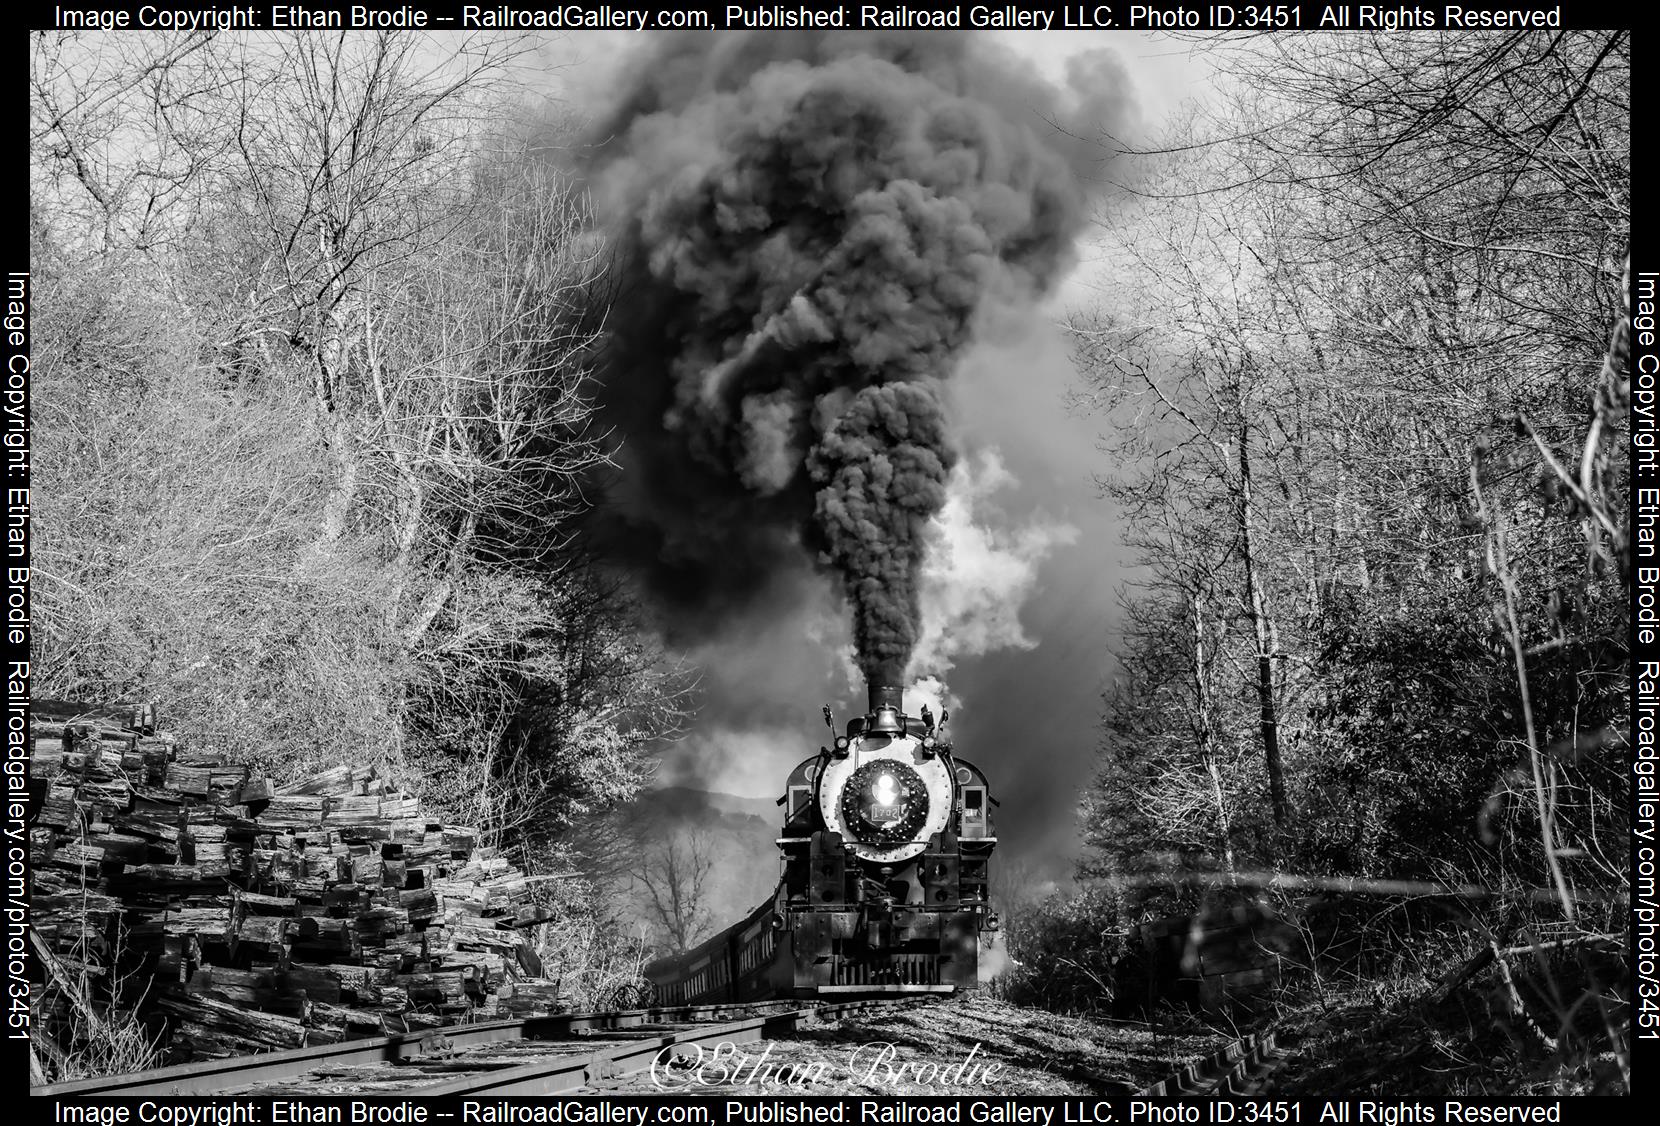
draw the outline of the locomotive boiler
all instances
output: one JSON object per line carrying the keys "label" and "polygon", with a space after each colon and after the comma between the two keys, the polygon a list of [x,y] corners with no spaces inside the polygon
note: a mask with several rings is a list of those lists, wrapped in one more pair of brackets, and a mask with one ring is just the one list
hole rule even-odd
{"label": "locomotive boiler", "polygon": [[996,842],[991,810],[996,804],[984,774],[975,765],[955,756],[943,730],[948,714],[935,721],[925,706],[915,718],[904,713],[900,688],[871,686],[868,711],[838,730],[827,706],[833,742],[791,770],[779,803],[784,809],[780,881],[773,896],[747,917],[691,950],[645,967],[659,1003],[676,1004],[808,996],[956,992],[978,982],[982,948],[994,942],[999,923],[988,901],[989,859]]}

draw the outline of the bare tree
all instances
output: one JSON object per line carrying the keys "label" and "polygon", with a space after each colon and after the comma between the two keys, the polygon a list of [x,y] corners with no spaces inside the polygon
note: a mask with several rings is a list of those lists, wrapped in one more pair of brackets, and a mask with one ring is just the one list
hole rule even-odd
{"label": "bare tree", "polygon": [[[574,539],[580,480],[607,458],[583,389],[609,301],[608,254],[578,183],[535,147],[511,73],[526,43],[514,37],[438,38],[393,34],[36,36],[31,64],[36,219],[82,310],[44,337],[41,417],[64,423],[47,439],[43,467],[63,505],[43,513],[49,584],[41,666],[78,683],[164,684],[207,722],[229,714],[228,740],[280,772],[354,731],[354,752],[406,769],[428,796],[517,844],[545,843],[585,810],[628,797],[646,776],[645,745],[678,722],[680,679],[638,629],[627,594],[592,567]],[[109,550],[121,527],[79,519],[120,502],[124,522],[181,533],[163,550]],[[140,571],[172,591],[178,600],[143,599]]]}
{"label": "bare tree", "polygon": [[[1119,248],[1146,286],[1133,304],[1161,313],[1153,323],[1112,314],[1075,318],[1076,352],[1094,404],[1115,418],[1114,445],[1124,464],[1142,467],[1105,484],[1108,492],[1142,525],[1131,537],[1155,571],[1155,583],[1228,598],[1230,614],[1248,624],[1250,685],[1256,700],[1256,725],[1275,825],[1285,827],[1291,814],[1282,753],[1281,622],[1274,603],[1293,594],[1281,577],[1279,596],[1270,590],[1263,563],[1279,551],[1270,541],[1297,501],[1285,469],[1300,439],[1295,413],[1284,411],[1293,379],[1287,336],[1265,316],[1260,267],[1246,248],[1255,236],[1240,216],[1197,214],[1178,208],[1162,239],[1131,236]],[[1281,494],[1281,513],[1263,502],[1264,484]],[[1191,574],[1197,560],[1213,559],[1204,576]],[[1193,604],[1201,621],[1206,608]]]}
{"label": "bare tree", "polygon": [[217,114],[226,91],[211,50],[212,32],[91,37],[67,32],[37,32],[31,36],[31,183],[33,207],[52,214],[52,232],[76,251],[96,255],[130,251],[152,253],[175,247],[207,202],[230,150],[231,137]]}
{"label": "bare tree", "polygon": [[707,932],[710,920],[706,899],[714,864],[714,845],[708,835],[695,831],[676,831],[658,839],[645,847],[632,873],[647,892],[651,914],[677,952],[688,950]]}
{"label": "bare tree", "polygon": [[[1232,98],[1146,159],[1141,195],[1102,227],[1103,250],[1117,263],[1114,304],[1074,320],[1079,358],[1095,403],[1109,413],[1120,474],[1106,482],[1148,567],[1146,621],[1167,623],[1163,656],[1140,667],[1152,680],[1115,699],[1127,736],[1149,730],[1161,756],[1178,732],[1197,749],[1244,739],[1248,722],[1266,765],[1268,802],[1292,847],[1314,863],[1434,866],[1427,842],[1473,835],[1476,807],[1524,745],[1523,795],[1541,824],[1531,851],[1510,839],[1498,859],[1558,885],[1606,877],[1595,841],[1618,803],[1591,754],[1622,690],[1623,647],[1611,576],[1629,566],[1627,533],[1615,504],[1625,470],[1612,445],[1629,403],[1617,330],[1629,213],[1629,37],[1621,32],[1531,35],[1281,36],[1224,60]],[[1196,731],[1157,694],[1208,652],[1208,692],[1184,689]],[[1185,775],[1145,778],[1144,803],[1197,812]],[[1501,530],[1510,539],[1509,563],[1496,562],[1490,545]],[[1571,772],[1542,747],[1576,747]],[[1255,705],[1249,718],[1229,703],[1247,694]],[[1575,798],[1540,802],[1559,785]],[[1176,644],[1174,621],[1198,646]],[[1206,642],[1191,620],[1214,622]]]}

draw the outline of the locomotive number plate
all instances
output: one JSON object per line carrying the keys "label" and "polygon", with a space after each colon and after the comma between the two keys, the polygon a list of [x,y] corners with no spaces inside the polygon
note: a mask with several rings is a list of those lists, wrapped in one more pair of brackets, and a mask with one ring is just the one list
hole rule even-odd
{"label": "locomotive number plate", "polygon": [[870,805],[866,819],[873,823],[899,821],[902,815],[902,808],[897,805]]}

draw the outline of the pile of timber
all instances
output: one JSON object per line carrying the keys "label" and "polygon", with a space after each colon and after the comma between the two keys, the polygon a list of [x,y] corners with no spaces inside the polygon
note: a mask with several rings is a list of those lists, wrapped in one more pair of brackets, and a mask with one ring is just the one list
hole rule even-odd
{"label": "pile of timber", "polygon": [[31,793],[36,808],[30,835],[35,952],[45,964],[48,984],[40,988],[48,1025],[57,1024],[57,1045],[95,1014],[66,1011],[79,1006],[130,1005],[164,1017],[170,1062],[402,1032],[463,1021],[568,1009],[570,996],[546,979],[525,930],[550,918],[534,894],[539,881],[478,844],[475,830],[429,822],[414,797],[391,788],[372,768],[340,767],[279,787],[214,751],[193,750],[156,726],[155,707],[36,700],[33,705]]}

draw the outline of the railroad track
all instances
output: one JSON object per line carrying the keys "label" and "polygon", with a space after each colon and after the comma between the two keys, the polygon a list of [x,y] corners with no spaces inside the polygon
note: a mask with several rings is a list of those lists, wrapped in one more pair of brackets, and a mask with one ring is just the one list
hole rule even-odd
{"label": "railroad track", "polygon": [[895,1008],[917,1003],[920,997],[904,997],[805,1005],[795,1001],[568,1014],[455,1026],[424,1032],[192,1063],[128,1074],[35,1087],[31,1094],[64,1097],[156,1095],[498,1095],[548,1095],[593,1088],[646,1069],[659,1057],[726,1042],[744,1043],[787,1035],[808,1017],[824,1019],[877,1008]]}
{"label": "railroad track", "polygon": [[1209,1056],[1184,1066],[1172,1075],[1138,1093],[1138,1097],[1193,1097],[1197,1096],[1240,1097],[1264,1094],[1274,1073],[1286,1062],[1288,1055],[1278,1047],[1275,1030],[1269,1029],[1242,1037]]}

